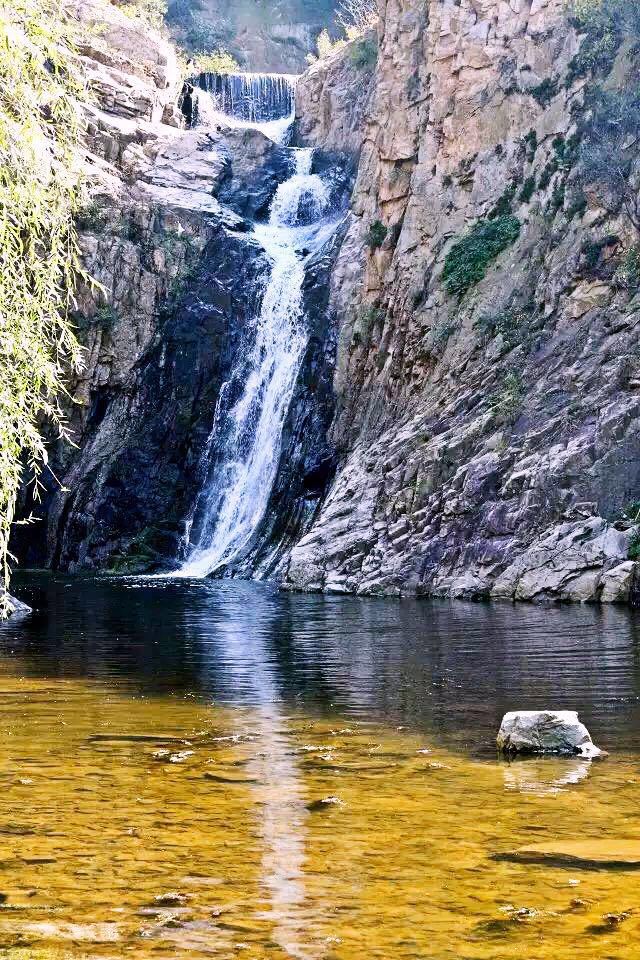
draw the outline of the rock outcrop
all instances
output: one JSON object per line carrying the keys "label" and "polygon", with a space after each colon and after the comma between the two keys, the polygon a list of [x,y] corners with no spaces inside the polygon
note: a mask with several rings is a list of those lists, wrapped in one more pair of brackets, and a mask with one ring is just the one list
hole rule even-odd
{"label": "rock outcrop", "polygon": [[[577,129],[584,112],[585,80],[573,67],[581,42],[563,0],[382,0],[378,61],[362,135],[363,148],[353,202],[353,218],[332,278],[333,303],[341,319],[335,378],[337,413],[331,433],[341,462],[315,525],[295,548],[285,583],[294,589],[383,594],[624,602],[635,594],[637,532],[622,516],[640,490],[640,365],[635,345],[640,321],[640,304],[634,289],[620,280],[623,260],[638,238],[621,212],[604,208],[595,191],[580,189]],[[320,144],[344,141],[346,90],[341,92],[332,128],[332,85],[315,66],[303,84],[304,130]],[[475,227],[480,248],[490,238],[497,245],[478,273],[465,274],[464,241]],[[613,67],[616,77],[628,70],[622,51]],[[362,96],[357,84],[350,102]]]}
{"label": "rock outcrop", "polygon": [[296,92],[296,137],[301,144],[350,155],[357,158],[362,150],[365,119],[373,94],[377,53],[377,39],[372,32],[362,38],[355,40],[312,65],[298,81]]}
{"label": "rock outcrop", "polygon": [[516,711],[505,714],[497,738],[498,749],[508,756],[523,754],[554,754],[577,755],[592,759],[602,756],[604,752],[595,746],[587,729],[574,711]]}

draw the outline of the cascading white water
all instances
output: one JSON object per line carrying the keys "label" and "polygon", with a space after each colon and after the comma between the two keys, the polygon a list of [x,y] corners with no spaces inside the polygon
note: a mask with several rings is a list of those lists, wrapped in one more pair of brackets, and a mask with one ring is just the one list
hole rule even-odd
{"label": "cascading white water", "polygon": [[[320,220],[328,205],[328,190],[320,177],[311,173],[313,151],[309,149],[292,150],[294,169],[290,178],[280,185],[272,203],[268,224],[255,224],[254,235],[264,249],[272,265],[259,314],[251,331],[247,352],[241,349],[230,378],[222,389],[205,457],[208,461],[214,445],[223,451],[198,500],[188,529],[197,532],[197,542],[189,542],[187,559],[177,575],[188,577],[204,577],[228,565],[243,554],[265,513],[279,463],[283,429],[306,344],[302,299],[305,257],[322,243],[335,227]],[[227,404],[228,396],[238,395],[234,403]]]}
{"label": "cascading white water", "polygon": [[276,142],[284,142],[295,116],[295,90],[298,77],[294,75],[249,73],[231,74],[214,74],[206,73],[198,77],[193,122],[197,126],[209,126],[221,123],[230,126],[259,129]]}

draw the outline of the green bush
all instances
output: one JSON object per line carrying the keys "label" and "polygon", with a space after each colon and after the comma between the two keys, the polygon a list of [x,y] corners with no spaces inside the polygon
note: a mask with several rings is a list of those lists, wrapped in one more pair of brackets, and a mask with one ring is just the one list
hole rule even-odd
{"label": "green bush", "polygon": [[545,78],[542,82],[529,91],[530,94],[541,106],[546,107],[556,95],[558,92],[558,81],[553,78]]}
{"label": "green bush", "polygon": [[584,185],[596,185],[600,199],[612,212],[622,208],[635,228],[640,233],[640,197],[632,175],[637,152],[635,145],[640,135],[640,88],[630,86],[621,90],[597,88],[592,91],[587,104],[590,110],[589,120],[584,131],[580,151],[580,176]]}
{"label": "green bush", "polygon": [[520,222],[515,216],[503,216],[489,221],[481,221],[472,228],[467,235],[456,242],[446,256],[442,275],[445,288],[449,294],[462,295],[472,286],[478,283],[485,275],[488,266],[495,258],[518,238],[521,226]]}
{"label": "green bush", "polygon": [[520,374],[516,370],[511,370],[506,375],[501,389],[496,395],[493,404],[493,408],[508,422],[513,422],[521,410],[524,394],[524,388]]}
{"label": "green bush", "polygon": [[606,75],[611,69],[619,49],[626,36],[636,41],[640,40],[640,0],[573,0],[573,12],[575,25],[584,36],[578,53],[570,63],[567,78],[568,87],[578,78],[596,74]]}
{"label": "green bush", "polygon": [[369,247],[373,249],[381,247],[387,237],[388,229],[380,220],[375,220],[370,225],[365,241]]}
{"label": "green bush", "polygon": [[535,176],[531,175],[524,182],[518,199],[523,203],[529,203],[536,189],[536,180]]}
{"label": "green bush", "polygon": [[508,186],[498,200],[488,215],[491,220],[511,214],[513,201],[517,188],[515,183]]}
{"label": "green bush", "polygon": [[615,280],[618,286],[631,292],[634,293],[640,290],[640,244],[636,243],[627,249],[623,257],[619,268],[616,273]]}
{"label": "green bush", "polygon": [[209,73],[214,74],[221,74],[236,73],[241,70],[240,66],[233,56],[225,50],[215,50],[209,53],[204,53],[196,54],[193,60],[193,67],[191,71],[192,75],[197,75]]}
{"label": "green bush", "polygon": [[376,40],[371,37],[364,37],[354,41],[350,48],[349,53],[352,63],[359,69],[373,69],[377,61],[378,53],[378,48]]}
{"label": "green bush", "polygon": [[538,137],[535,129],[531,129],[528,134],[524,136],[523,140],[525,147],[528,161],[532,162],[537,151],[538,145]]}
{"label": "green bush", "polygon": [[489,340],[496,336],[501,335],[506,347],[510,348],[522,342],[526,337],[529,317],[525,311],[511,308],[496,314],[483,314],[477,319],[476,326],[485,339]]}

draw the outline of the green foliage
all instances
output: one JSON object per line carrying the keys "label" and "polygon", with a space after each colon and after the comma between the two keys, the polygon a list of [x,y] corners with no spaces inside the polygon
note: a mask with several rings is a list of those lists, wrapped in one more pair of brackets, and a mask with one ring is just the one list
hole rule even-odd
{"label": "green foliage", "polygon": [[636,561],[640,559],[640,531],[634,531],[629,541],[628,558],[630,560]]}
{"label": "green foliage", "polygon": [[554,212],[563,208],[565,202],[566,188],[564,182],[558,182],[554,187],[551,199],[551,210]]}
{"label": "green foliage", "polygon": [[164,527],[168,528],[171,524],[162,522],[155,526],[147,526],[131,540],[126,549],[112,556],[110,563],[110,572],[123,574],[141,572],[151,569],[162,559],[161,547],[166,541]]}
{"label": "green foliage", "polygon": [[546,107],[556,95],[558,92],[558,83],[556,79],[550,78],[545,78],[541,83],[531,89],[529,92],[541,106]]}
{"label": "green foliage", "polygon": [[622,510],[622,518],[633,523],[640,523],[640,501],[632,501]]}
{"label": "green foliage", "polygon": [[588,101],[590,116],[580,148],[581,176],[584,184],[596,184],[602,202],[612,210],[623,208],[633,226],[640,232],[640,194],[633,180],[633,166],[637,153],[635,144],[640,136],[640,88],[634,87],[616,90],[599,87],[593,90]]}
{"label": "green foliage", "polygon": [[520,374],[516,370],[511,370],[506,375],[502,387],[495,397],[493,404],[494,410],[508,422],[513,422],[521,410],[524,393],[524,388]]}
{"label": "green foliage", "polygon": [[[640,524],[640,501],[634,501],[627,505],[622,512],[621,519],[630,523],[636,524]],[[636,561],[640,559],[640,528],[633,532],[629,542],[628,555],[628,559]]]}
{"label": "green foliage", "polygon": [[602,250],[604,244],[600,241],[587,240],[583,242],[581,252],[584,263],[585,271],[590,274],[595,270],[600,260]]}
{"label": "green foliage", "polygon": [[434,349],[438,352],[443,350],[452,334],[456,331],[456,326],[453,322],[445,320],[436,325],[433,330],[431,336],[431,341]]}
{"label": "green foliage", "polygon": [[525,145],[527,155],[527,159],[530,163],[534,160],[538,145],[538,137],[535,129],[531,129],[528,134],[524,135],[523,141]]}
{"label": "green foliage", "polygon": [[204,53],[196,54],[193,58],[193,66],[190,73],[199,75],[205,73],[220,74],[235,73],[240,71],[240,66],[233,56],[226,51],[217,49],[209,53]]}
{"label": "green foliage", "polygon": [[347,40],[344,38],[332,39],[326,28],[321,31],[316,40],[316,47],[317,55],[309,54],[306,59],[310,63],[325,59],[347,46]]}
{"label": "green foliage", "polygon": [[379,220],[375,220],[370,225],[365,241],[368,246],[373,249],[381,247],[385,240],[389,229]]}
{"label": "green foliage", "polygon": [[566,216],[569,221],[578,215],[582,216],[588,207],[588,201],[586,195],[581,187],[578,187],[578,189],[574,191],[568,207],[565,212]]}
{"label": "green foliage", "polygon": [[555,174],[559,168],[559,164],[557,158],[553,157],[546,166],[541,174],[538,186],[541,191],[546,190]]}
{"label": "green foliage", "polygon": [[37,486],[41,464],[46,461],[46,449],[38,427],[46,419],[65,434],[59,399],[63,388],[63,371],[80,363],[80,349],[67,318],[79,264],[73,217],[79,209],[80,151],[80,128],[77,101],[85,92],[77,73],[70,28],[59,0],[16,0],[0,9],[0,343],[0,574],[6,591],[9,580],[8,540],[25,462]]}
{"label": "green foliage", "polygon": [[112,305],[107,304],[98,308],[95,314],[95,321],[100,325],[104,327],[112,326],[118,319],[118,315]]}
{"label": "green foliage", "polygon": [[376,64],[378,55],[378,48],[376,40],[372,37],[364,37],[355,41],[350,47],[349,52],[352,63],[359,69],[368,70],[373,69]]}
{"label": "green foliage", "polygon": [[477,319],[476,326],[480,333],[487,339],[491,339],[500,334],[507,348],[511,348],[522,342],[526,335],[528,327],[528,315],[524,310],[507,309],[497,314],[483,314]]}
{"label": "green foliage", "polygon": [[372,305],[360,311],[355,322],[352,337],[352,342],[355,346],[368,343],[374,328],[384,323],[385,315],[384,311],[375,306]]}
{"label": "green foliage", "polygon": [[625,251],[620,267],[616,273],[615,280],[620,287],[634,293],[640,290],[640,243],[636,243],[631,246]]}
{"label": "green foliage", "polygon": [[498,200],[488,215],[489,219],[491,220],[511,214],[513,201],[517,188],[516,184],[514,183],[508,186]]}
{"label": "green foliage", "polygon": [[443,282],[448,293],[461,295],[484,278],[488,265],[519,236],[521,225],[519,220],[513,216],[503,216],[489,221],[480,221],[461,239],[456,242],[446,256],[443,273]]}
{"label": "green foliage", "polygon": [[119,2],[116,0],[116,4],[125,13],[131,16],[139,17],[156,28],[162,26],[167,12],[167,4],[166,0],[124,0],[124,2]]}
{"label": "green foliage", "polygon": [[530,175],[524,182],[519,197],[520,202],[525,203],[529,203],[532,198],[536,188],[536,179],[534,175]]}
{"label": "green foliage", "polygon": [[611,69],[619,49],[625,38],[629,37],[637,42],[640,38],[640,0],[573,0],[573,15],[576,26],[583,35],[580,50],[569,66],[567,85],[571,84],[575,79],[591,75],[606,75]]}
{"label": "green foliage", "polygon": [[90,201],[80,208],[76,216],[76,227],[80,232],[98,233],[103,231],[107,223],[107,219],[104,211],[96,201]]}

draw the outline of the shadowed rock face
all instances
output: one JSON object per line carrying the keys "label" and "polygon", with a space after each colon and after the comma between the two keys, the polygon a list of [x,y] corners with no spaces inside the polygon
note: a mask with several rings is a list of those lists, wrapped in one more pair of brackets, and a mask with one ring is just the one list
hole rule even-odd
{"label": "shadowed rock face", "polygon": [[147,569],[169,564],[178,554],[185,517],[202,481],[198,464],[212,426],[217,397],[240,341],[244,324],[255,315],[261,292],[260,279],[267,267],[257,247],[241,235],[233,235],[221,226],[213,229],[186,291],[159,327],[153,344],[134,367],[124,391],[114,391],[107,385],[94,394],[81,452],[64,480],[69,493],[55,492],[48,523],[47,565],[70,570],[85,567],[128,569]]}

